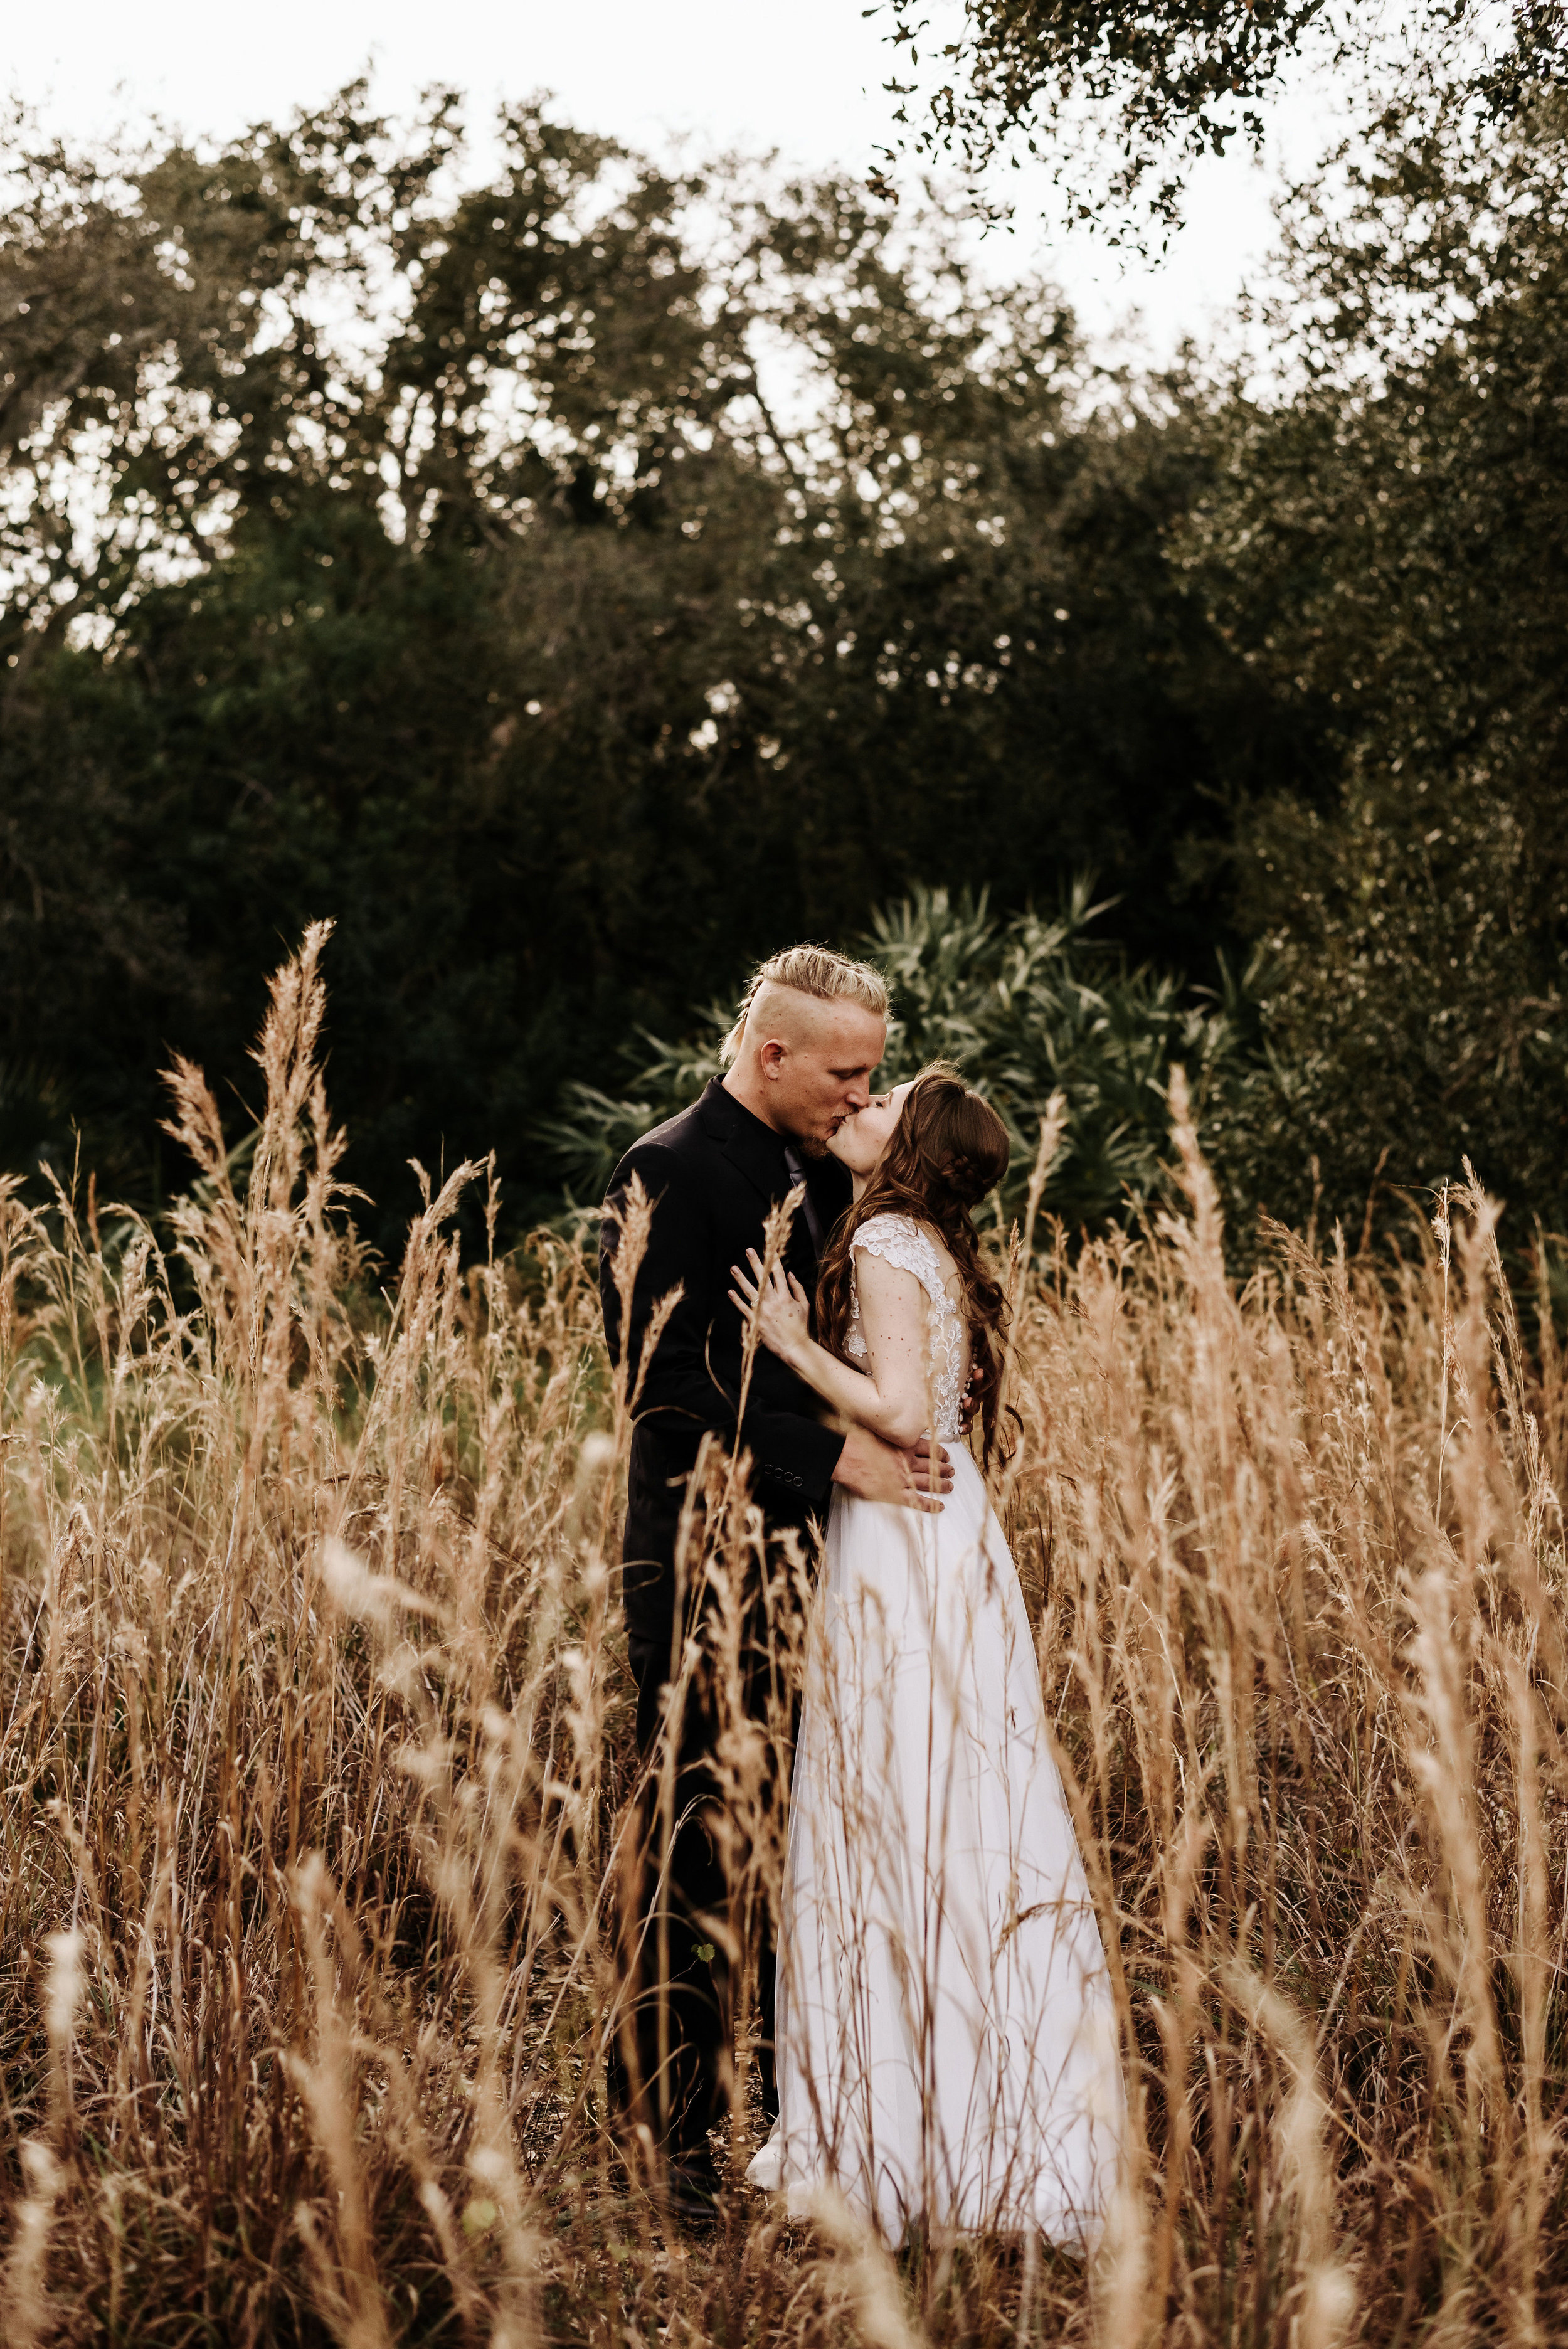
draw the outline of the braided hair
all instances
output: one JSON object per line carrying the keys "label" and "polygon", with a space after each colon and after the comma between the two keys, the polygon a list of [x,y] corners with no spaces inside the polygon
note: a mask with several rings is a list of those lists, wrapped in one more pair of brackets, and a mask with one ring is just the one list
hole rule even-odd
{"label": "braided hair", "polygon": [[721,1045],[720,1057],[724,1066],[732,1065],[739,1053],[749,1014],[758,996],[769,985],[789,988],[824,1001],[849,1000],[885,1020],[889,1010],[888,985],[878,971],[824,947],[807,944],[782,950],[758,965],[749,979],[734,1023]]}

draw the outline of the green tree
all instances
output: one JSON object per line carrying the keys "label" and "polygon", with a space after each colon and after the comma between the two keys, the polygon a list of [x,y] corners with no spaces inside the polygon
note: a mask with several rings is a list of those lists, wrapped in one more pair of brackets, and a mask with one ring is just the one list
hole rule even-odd
{"label": "green tree", "polygon": [[[1337,68],[1364,62],[1387,30],[1378,13],[1346,0],[965,0],[959,38],[933,45],[920,0],[888,0],[892,43],[916,79],[887,85],[902,102],[895,118],[917,152],[960,162],[983,209],[1001,209],[975,183],[1016,135],[1058,161],[1077,147],[1073,207],[1081,220],[1117,215],[1140,198],[1156,223],[1177,218],[1186,171],[1198,155],[1222,152],[1236,136],[1260,148],[1266,129],[1262,106],[1287,65],[1311,44]],[[1460,83],[1494,116],[1506,115],[1568,77],[1568,10],[1560,0],[1515,0],[1504,36],[1474,0],[1430,0],[1405,27],[1429,83],[1434,70]],[[879,171],[872,183],[891,195],[892,184]]]}
{"label": "green tree", "polygon": [[[1262,1079],[1248,990],[1224,972],[1222,988],[1196,996],[1171,975],[1132,965],[1092,927],[1108,907],[1091,904],[1089,885],[1080,878],[1052,918],[1027,908],[1004,918],[980,895],[923,887],[877,913],[854,950],[886,974],[893,1000],[882,1082],[899,1083],[935,1058],[957,1063],[1005,1117],[1013,1140],[1013,1161],[1000,1202],[1005,1218],[1020,1212],[1040,1143],[1040,1122],[1054,1094],[1064,1095],[1065,1120],[1044,1193],[1045,1206],[1075,1231],[1102,1226],[1140,1208],[1162,1192],[1169,1153],[1169,1087],[1173,1064],[1185,1067],[1200,1126],[1228,1132],[1227,1111]],[[622,1096],[580,1081],[568,1086],[559,1112],[541,1126],[541,1141],[584,1205],[601,1198],[617,1159],[650,1126],[685,1107],[721,1068],[719,1051],[742,984],[739,973],[729,997],[709,1008],[690,1037],[676,1047],[646,1034],[641,1054],[628,1050],[629,1090]]]}
{"label": "green tree", "polygon": [[1130,952],[1202,963],[1214,905],[1179,878],[1181,843],[1224,823],[1210,788],[1235,740],[1267,738],[1270,705],[1161,557],[1209,460],[1181,387],[1092,386],[1068,317],[1045,287],[988,288],[932,222],[902,223],[838,181],[761,188],[742,171],[671,176],[526,107],[504,118],[501,166],[484,187],[446,193],[459,121],[450,98],[397,136],[352,88],[322,111],[211,152],[15,157],[16,199],[0,240],[0,540],[9,594],[0,623],[0,1044],[23,1129],[75,1121],[130,1188],[157,1186],[141,1154],[171,1046],[244,1091],[261,976],[308,917],[331,914],[334,1089],[354,1140],[350,1172],[396,1215],[414,1195],[403,1161],[497,1148],[520,1210],[548,1194],[530,1134],[565,1081],[609,1060],[635,1020],[670,1033],[690,1004],[789,935],[851,935],[872,905],[934,874],[1016,906],[1092,864],[1120,895]]}
{"label": "green tree", "polygon": [[1233,1138],[1253,1186],[1279,1213],[1300,1211],[1314,1153],[1334,1210],[1357,1219],[1384,1150],[1387,1182],[1422,1187],[1456,1173],[1465,1154],[1522,1217],[1568,1214],[1568,114],[1557,98],[1520,117],[1501,141],[1447,105],[1387,118],[1370,160],[1346,164],[1343,191],[1305,189],[1287,219],[1291,307],[1274,320],[1288,396],[1223,404],[1217,486],[1201,501],[1181,556],[1242,658],[1326,748],[1322,787],[1270,791],[1242,806],[1235,864],[1241,926],[1264,947],[1264,1027],[1287,1081]]}

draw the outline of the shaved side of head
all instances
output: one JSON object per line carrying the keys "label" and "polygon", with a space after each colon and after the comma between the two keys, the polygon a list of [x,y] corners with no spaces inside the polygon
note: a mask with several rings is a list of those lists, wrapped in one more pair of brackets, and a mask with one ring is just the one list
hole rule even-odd
{"label": "shaved side of head", "polygon": [[764,982],[747,1010],[740,1050],[755,1051],[769,1040],[779,1040],[796,1050],[824,1044],[837,1019],[847,1010],[863,1020],[872,1016],[843,999],[825,999],[772,979]]}
{"label": "shaved side of head", "polygon": [[886,1023],[890,1008],[886,981],[878,971],[824,947],[803,946],[782,950],[754,970],[735,1020],[721,1050],[725,1065],[733,1065],[748,1036],[754,1047],[757,1040],[750,1015],[762,999],[784,993],[830,1005],[853,1004]]}
{"label": "shaved side of head", "polygon": [[824,967],[803,973],[820,983],[803,986],[767,967],[757,974],[726,1049],[730,1067],[724,1086],[766,1123],[791,1137],[809,1156],[820,1155],[845,1117],[855,1114],[869,1101],[869,1080],[882,1058],[887,1032],[886,988],[876,975],[811,950],[813,961]]}

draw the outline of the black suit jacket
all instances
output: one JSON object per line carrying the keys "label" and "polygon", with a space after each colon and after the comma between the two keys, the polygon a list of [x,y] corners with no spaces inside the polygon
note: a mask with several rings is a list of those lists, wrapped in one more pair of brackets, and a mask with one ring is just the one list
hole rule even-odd
{"label": "black suit jacket", "polygon": [[[756,1353],[744,1424],[737,1426],[743,1339],[742,1316],[729,1300],[730,1269],[752,1246],[761,1252],[765,1215],[791,1188],[783,1140],[715,1081],[694,1105],[648,1133],[627,1153],[613,1177],[608,1201],[619,1206],[634,1171],[655,1204],[649,1243],[636,1278],[628,1332],[623,1332],[612,1271],[618,1234],[613,1218],[604,1219],[601,1253],[601,1298],[612,1360],[628,1340],[633,1366],[638,1365],[651,1309],[679,1282],[685,1288],[644,1377],[631,1452],[623,1578],[628,1630],[634,1639],[667,1642],[674,1628],[676,1538],[685,1490],[704,1432],[715,1431],[730,1451],[742,1444],[752,1455],[752,1491],[769,1524],[782,1529],[825,1512],[843,1437],[820,1423],[820,1404],[802,1381],[763,1346]],[[807,1187],[824,1237],[851,1200],[848,1173],[830,1160],[807,1161]],[[817,1255],[803,1207],[793,1217],[784,1262],[814,1297]]]}

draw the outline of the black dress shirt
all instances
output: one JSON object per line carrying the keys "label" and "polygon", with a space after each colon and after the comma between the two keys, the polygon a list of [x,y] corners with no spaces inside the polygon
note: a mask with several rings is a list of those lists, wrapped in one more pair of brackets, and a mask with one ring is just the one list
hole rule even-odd
{"label": "black dress shirt", "polygon": [[[715,1081],[690,1108],[651,1132],[629,1151],[613,1177],[608,1199],[618,1206],[634,1171],[655,1204],[650,1237],[634,1288],[628,1331],[623,1332],[612,1271],[618,1235],[609,1216],[603,1226],[600,1297],[613,1360],[625,1340],[637,1365],[651,1310],[678,1282],[684,1289],[644,1377],[631,1452],[624,1580],[628,1631],[636,1640],[668,1640],[674,1622],[676,1537],[686,1485],[705,1431],[752,1454],[752,1491],[769,1524],[780,1529],[825,1513],[843,1437],[821,1423],[820,1402],[799,1378],[765,1347],[757,1350],[743,1425],[738,1423],[744,1323],[729,1297],[731,1266],[762,1245],[765,1216],[793,1186],[784,1140]],[[850,1202],[850,1176],[834,1160],[803,1160],[813,1219],[796,1212],[783,1262],[814,1296],[818,1255],[810,1223],[826,1236]]]}

